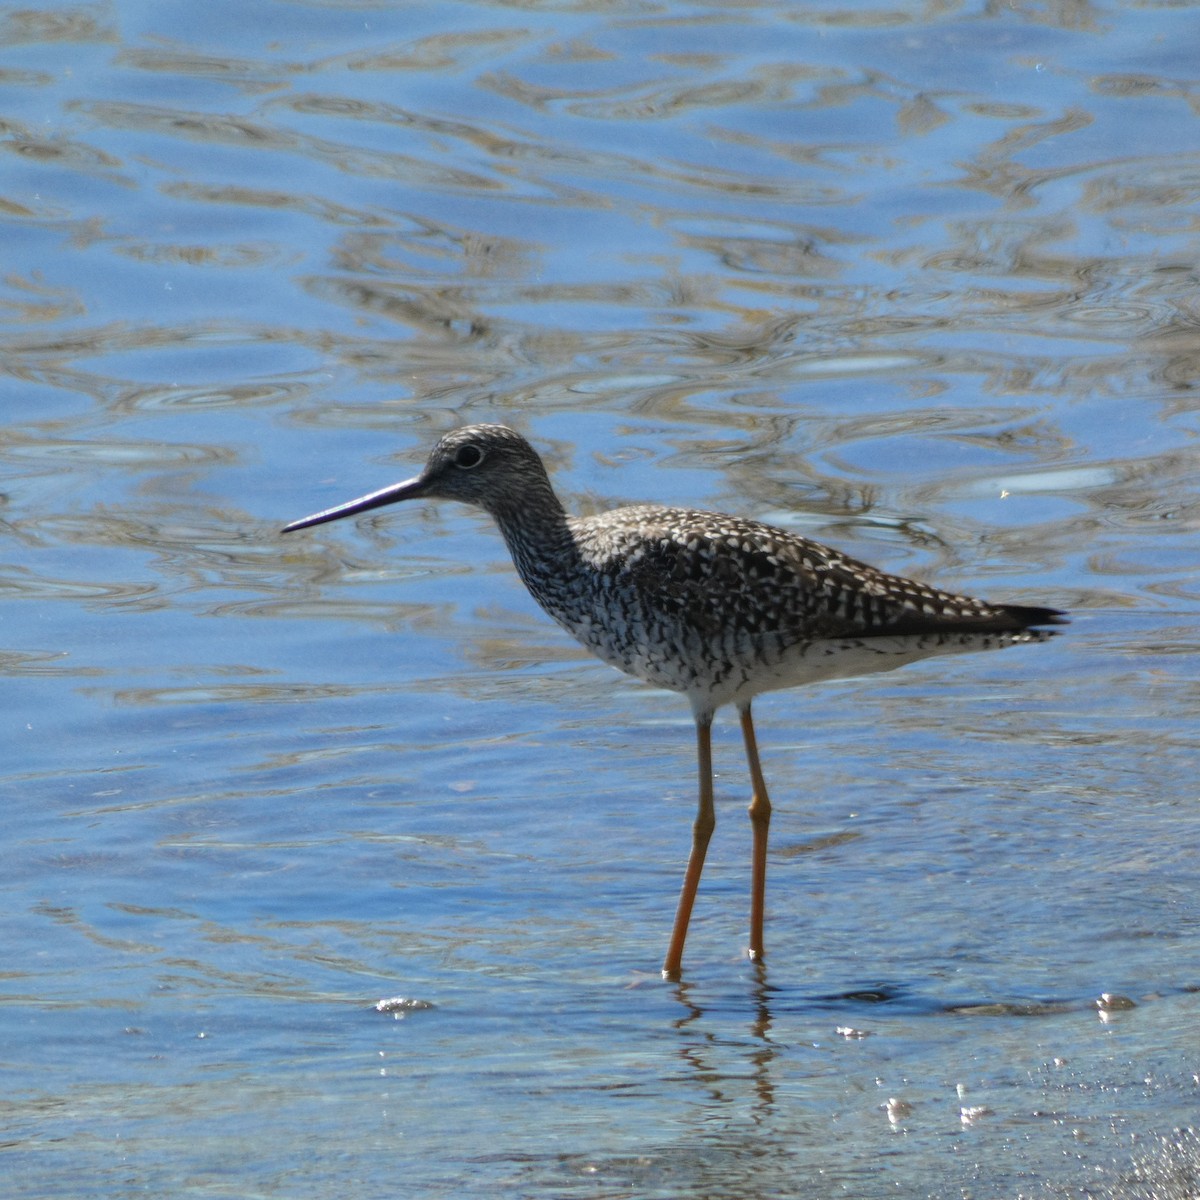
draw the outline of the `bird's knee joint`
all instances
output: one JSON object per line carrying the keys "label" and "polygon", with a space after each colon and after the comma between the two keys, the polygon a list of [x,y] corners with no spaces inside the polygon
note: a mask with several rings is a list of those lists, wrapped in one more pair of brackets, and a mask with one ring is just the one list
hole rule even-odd
{"label": "bird's knee joint", "polygon": [[765,794],[756,794],[752,799],[747,811],[752,821],[764,823],[768,822],[771,816],[772,808],[769,800]]}

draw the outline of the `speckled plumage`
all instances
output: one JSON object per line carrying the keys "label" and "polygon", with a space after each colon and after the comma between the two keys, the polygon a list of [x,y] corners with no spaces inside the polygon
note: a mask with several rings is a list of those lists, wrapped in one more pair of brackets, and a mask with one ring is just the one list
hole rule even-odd
{"label": "speckled plumage", "polygon": [[762,523],[717,513],[641,504],[586,517],[568,516],[553,490],[540,457],[523,437],[502,425],[473,425],[449,433],[437,444],[420,476],[294,523],[290,531],[413,497],[454,499],[482,507],[496,520],[522,580],[544,609],[596,656],[642,680],[687,695],[696,717],[701,768],[701,811],[665,974],[677,976],[694,894],[712,824],[708,730],[716,708],[732,702],[740,710],[755,791],[755,877],[750,950],[760,958],[767,819],[770,809],[758,764],[750,712],[750,701],[762,691],[896,667],[925,657],[1041,640],[1050,635],[1034,627],[1062,621],[1055,609],[985,603],[877,570],[811,540]]}
{"label": "speckled plumage", "polygon": [[540,558],[518,537],[507,538],[523,580],[545,609],[598,657],[651,684],[686,694],[698,714],[753,698],[759,692],[894,666],[930,655],[1033,639],[1027,628],[1037,616],[932,589],[874,569],[809,540],[760,523],[708,512],[636,505],[565,522],[566,535],[552,557]]}

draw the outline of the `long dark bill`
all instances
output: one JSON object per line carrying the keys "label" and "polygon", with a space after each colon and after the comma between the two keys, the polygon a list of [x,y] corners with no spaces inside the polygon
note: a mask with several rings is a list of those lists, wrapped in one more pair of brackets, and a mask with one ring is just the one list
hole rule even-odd
{"label": "long dark bill", "polygon": [[420,476],[381,489],[356,499],[292,522],[285,526],[281,532],[287,533],[357,514],[379,507],[418,496],[423,492],[424,482]]}

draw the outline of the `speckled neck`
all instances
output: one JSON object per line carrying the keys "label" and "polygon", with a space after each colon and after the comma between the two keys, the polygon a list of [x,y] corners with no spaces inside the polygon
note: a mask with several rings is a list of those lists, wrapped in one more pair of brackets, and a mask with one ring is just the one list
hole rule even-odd
{"label": "speckled neck", "polygon": [[538,583],[549,573],[566,574],[578,566],[578,558],[570,531],[568,515],[546,476],[538,480],[524,480],[521,494],[496,497],[487,509],[496,522],[522,579],[537,597],[541,589]]}

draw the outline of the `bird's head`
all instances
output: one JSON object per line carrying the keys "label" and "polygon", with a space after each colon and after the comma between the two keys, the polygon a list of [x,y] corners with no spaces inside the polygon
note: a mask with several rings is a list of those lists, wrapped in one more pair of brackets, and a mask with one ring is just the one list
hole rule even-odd
{"label": "bird's head", "polygon": [[420,475],[291,523],[283,529],[285,533],[357,514],[392,503],[419,498],[450,499],[474,505],[498,517],[519,511],[522,506],[553,494],[542,460],[522,435],[504,425],[480,424],[463,427],[445,435],[434,447]]}

